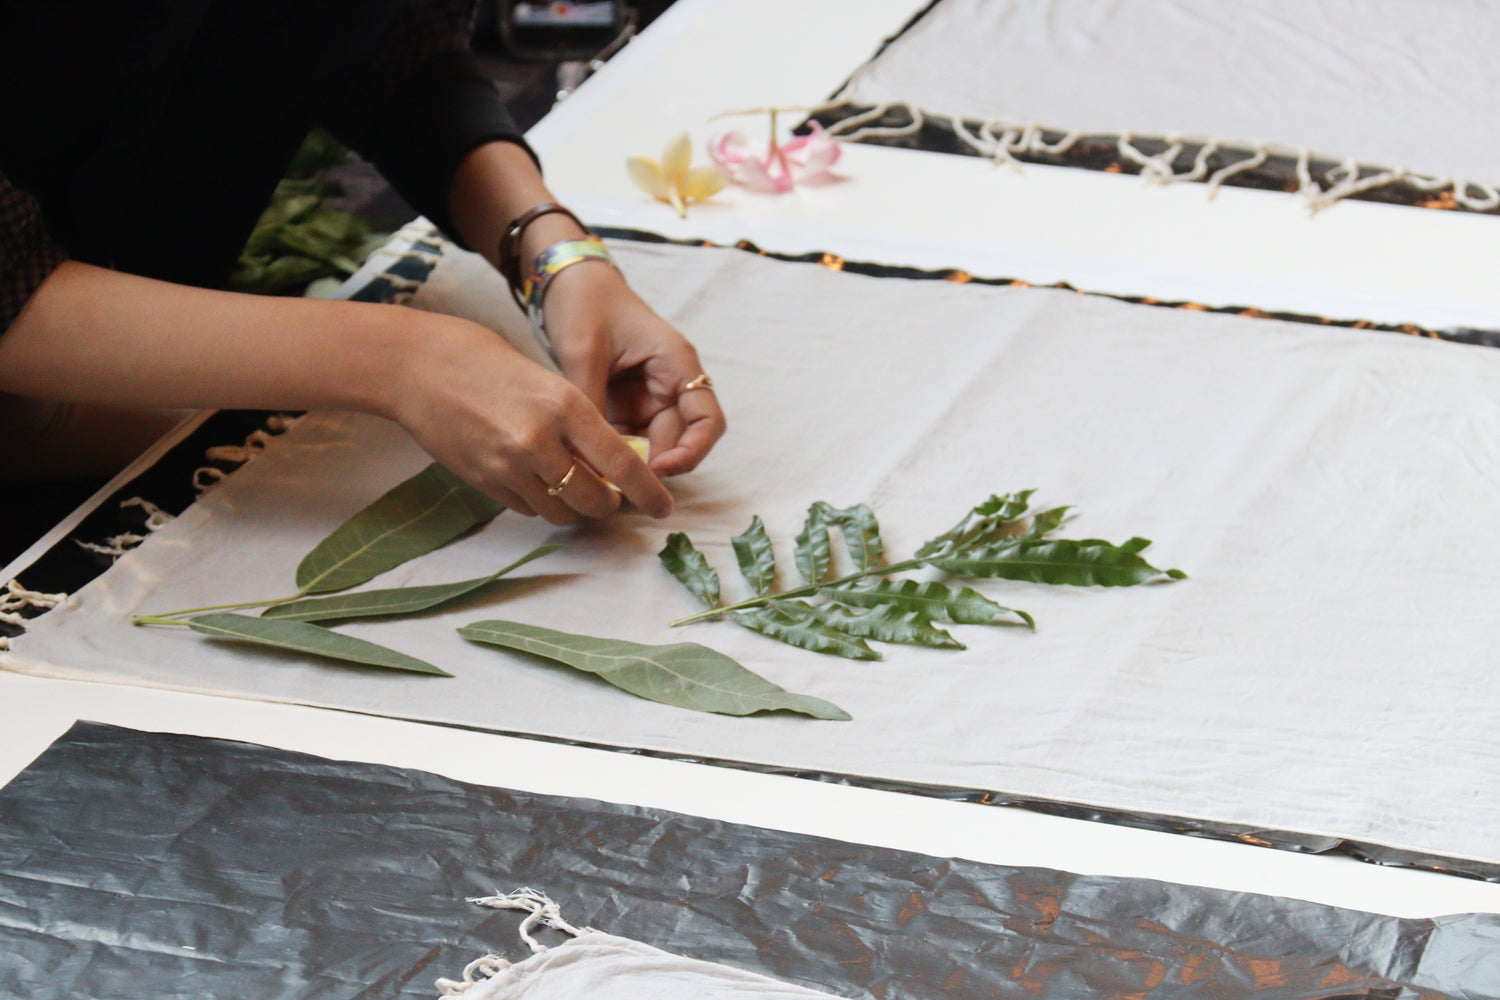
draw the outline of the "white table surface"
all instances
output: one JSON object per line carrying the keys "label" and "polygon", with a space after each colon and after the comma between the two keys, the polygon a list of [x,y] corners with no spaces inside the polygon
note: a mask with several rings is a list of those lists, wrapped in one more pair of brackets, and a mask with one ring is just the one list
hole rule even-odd
{"label": "white table surface", "polygon": [[[1295,199],[1228,189],[1208,205],[1199,186],[1144,190],[1135,179],[1032,167],[1017,179],[974,159],[875,149],[850,149],[844,167],[850,183],[777,200],[730,191],[683,222],[627,185],[622,160],[631,153],[652,153],[682,127],[706,138],[709,116],[723,109],[776,102],[807,103],[828,93],[909,15],[917,0],[680,0],[660,21],[532,132],[555,191],[593,222],[732,241],[744,236],[777,250],[824,249],[886,262],[946,266],[1103,288],[1112,280],[1124,291],[1199,289],[1271,306],[1253,295],[1262,289],[1327,307],[1365,303],[1396,311],[1413,302],[1431,316],[1500,323],[1500,290],[1479,267],[1493,259],[1500,219],[1348,203],[1309,221]],[[0,674],[0,781],[8,780],[78,720],[247,741],[334,758],[425,769],[462,780],[549,794],[585,796],[943,856],[1253,891],[1402,916],[1500,911],[1500,884],[1045,816],[1016,809],[978,806],[298,707]],[[906,198],[906,160],[920,161],[931,202]],[[982,204],[967,201],[957,180],[988,193]]]}

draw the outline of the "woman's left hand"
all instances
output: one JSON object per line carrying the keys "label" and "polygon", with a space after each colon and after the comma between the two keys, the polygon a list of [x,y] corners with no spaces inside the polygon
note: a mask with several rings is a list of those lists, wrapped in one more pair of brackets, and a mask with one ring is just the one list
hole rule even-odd
{"label": "woman's left hand", "polygon": [[618,271],[601,261],[586,261],[560,271],[548,286],[544,308],[547,327],[565,378],[583,391],[618,430],[647,437],[651,444],[650,469],[659,476],[677,475],[695,468],[726,430],[726,421],[713,388],[700,382],[704,372],[693,345],[634,294]]}

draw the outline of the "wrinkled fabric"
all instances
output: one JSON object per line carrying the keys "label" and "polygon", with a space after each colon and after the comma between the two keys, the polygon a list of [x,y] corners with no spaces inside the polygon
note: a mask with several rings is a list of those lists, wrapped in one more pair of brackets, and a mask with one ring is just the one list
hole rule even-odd
{"label": "wrinkled fabric", "polygon": [[[498,951],[515,958],[519,917],[464,901],[517,886],[543,886],[571,923],[810,989],[882,1000],[1149,996],[1156,1000],[1253,996],[1258,1000],[1324,1000],[1345,997],[1491,997],[1500,978],[1500,916],[1488,913],[1404,920],[1290,899],[1133,879],[969,862],[711,820],[666,811],[470,784],[419,770],[333,760],[243,743],[79,723],[0,791],[0,995],[38,1000],[193,1000],[246,997],[432,1000],[437,978],[456,979],[475,958]],[[537,928],[539,943],[563,946],[563,933]]]}
{"label": "wrinkled fabric", "polygon": [[1418,4],[1397,0],[1252,0],[1212,5],[1197,0],[1123,0],[1107,3],[1064,0],[942,0],[880,54],[856,71],[837,97],[858,103],[907,102],[938,114],[1108,135],[1215,137],[1246,147],[1255,142],[1388,168],[1405,167],[1423,174],[1494,184],[1500,180],[1491,138],[1500,131],[1500,70],[1492,56],[1500,37],[1500,9],[1481,0]]}
{"label": "wrinkled fabric", "polygon": [[764,1000],[810,1000],[831,995],[787,984],[728,966],[678,956],[626,938],[593,931],[513,965],[461,994],[468,1000],[575,1000],[586,996],[614,1000],[734,1000],[738,998],[760,998]]}
{"label": "wrinkled fabric", "polygon": [[[481,532],[388,573],[378,586],[451,582],[489,574],[545,541],[568,548],[525,568],[526,583],[414,620],[350,624],[344,630],[422,657],[456,675],[442,680],[343,668],[129,623],[130,614],[289,594],[297,562],[336,525],[429,461],[400,429],[371,417],[310,415],[251,464],[18,638],[6,665],[49,674],[218,692],[930,787],[938,786],[1357,841],[1492,864],[1500,860],[1500,800],[1474,792],[1500,783],[1500,679],[1490,663],[1496,601],[1494,511],[1500,508],[1500,352],[1413,338],[1133,305],[1065,291],[873,278],[718,249],[614,244],[625,275],[697,344],[733,428],[699,470],[672,482],[678,509],[665,524],[628,511],[604,524],[561,529],[504,513]],[[993,492],[1035,488],[1038,506],[1074,505],[1064,537],[1154,538],[1145,554],[1156,566],[1185,569],[1187,581],[1108,590],[987,581],[975,585],[998,603],[1033,613],[1039,628],[956,626],[964,651],[883,646],[884,660],[859,664],[792,648],[724,622],[668,628],[700,606],[655,560],[670,531],[685,531],[718,569],[728,598],[746,597],[730,541],[759,514],[776,546],[783,586],[797,583],[791,546],[811,502],[868,503],[879,517],[888,558],[903,558]],[[455,629],[488,617],[651,644],[698,640],[789,690],[831,700],[854,717],[842,724],[781,715],[729,719],[639,700],[584,674],[463,641]],[[445,306],[476,311],[505,297],[491,270],[455,254],[438,267],[468,270]]]}

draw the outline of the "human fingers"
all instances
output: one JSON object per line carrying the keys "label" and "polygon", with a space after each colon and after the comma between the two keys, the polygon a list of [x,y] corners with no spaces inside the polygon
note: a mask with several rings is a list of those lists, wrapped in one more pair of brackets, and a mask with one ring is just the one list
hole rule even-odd
{"label": "human fingers", "polygon": [[566,451],[567,465],[561,465],[563,459],[550,457],[543,467],[551,471],[539,471],[534,475],[528,499],[543,518],[554,524],[569,523],[580,515],[592,518],[602,518],[617,510],[621,503],[619,494],[604,483],[585,461]]}
{"label": "human fingers", "polygon": [[[570,443],[588,471],[609,480],[624,498],[628,499],[649,516],[662,519],[671,513],[673,505],[671,495],[646,463],[624,439],[600,419],[599,424],[582,427]],[[601,483],[601,489],[610,489]]]}
{"label": "human fingers", "polygon": [[654,454],[651,463],[652,470],[663,476],[677,475],[695,468],[725,433],[727,422],[714,390],[712,381],[700,372],[684,382],[677,392],[676,403],[653,421],[653,426],[668,414],[674,415],[664,422],[663,432],[675,430],[675,438],[660,443],[666,446],[657,454],[654,447],[659,447],[657,437],[653,435]]}

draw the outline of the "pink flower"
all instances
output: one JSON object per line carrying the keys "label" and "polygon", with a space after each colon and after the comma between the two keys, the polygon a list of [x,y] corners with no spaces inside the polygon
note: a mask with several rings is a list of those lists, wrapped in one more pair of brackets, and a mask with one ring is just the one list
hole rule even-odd
{"label": "pink flower", "polygon": [[763,157],[749,151],[749,142],[741,131],[733,130],[711,140],[708,149],[709,157],[736,182],[756,191],[778,193],[789,191],[797,184],[805,185],[828,183],[839,179],[830,169],[839,159],[842,151],[816,120],[809,122],[810,132],[779,145],[774,139],[776,115],[772,113],[772,142]]}

